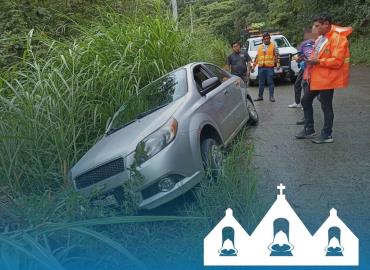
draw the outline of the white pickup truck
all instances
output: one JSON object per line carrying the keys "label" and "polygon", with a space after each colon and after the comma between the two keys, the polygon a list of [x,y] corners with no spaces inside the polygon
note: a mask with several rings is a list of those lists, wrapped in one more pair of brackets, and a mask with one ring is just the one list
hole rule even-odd
{"label": "white pickup truck", "polygon": [[[278,49],[280,58],[280,68],[275,68],[275,77],[285,78],[289,78],[293,82],[294,82],[298,73],[299,69],[296,61],[292,60],[292,55],[297,54],[297,49],[292,46],[289,42],[286,37],[280,34],[271,34],[271,42],[274,42]],[[245,48],[254,62],[257,54],[257,48],[262,42],[262,37],[260,36],[258,37],[253,37],[248,39]],[[249,83],[251,85],[256,85],[258,82],[258,65],[254,71],[254,72],[250,74]]]}

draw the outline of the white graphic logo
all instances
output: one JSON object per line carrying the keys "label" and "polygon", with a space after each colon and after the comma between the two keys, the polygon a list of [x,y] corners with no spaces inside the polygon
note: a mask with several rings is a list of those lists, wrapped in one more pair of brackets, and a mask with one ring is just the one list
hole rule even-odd
{"label": "white graphic logo", "polygon": [[227,209],[225,216],[207,236],[204,240],[204,265],[209,266],[321,266],[359,266],[359,240],[337,215],[337,209],[331,209],[329,217],[313,236],[307,229],[288,202],[283,193],[285,186],[279,184],[277,199],[255,230],[250,236],[234,217],[232,209]]}

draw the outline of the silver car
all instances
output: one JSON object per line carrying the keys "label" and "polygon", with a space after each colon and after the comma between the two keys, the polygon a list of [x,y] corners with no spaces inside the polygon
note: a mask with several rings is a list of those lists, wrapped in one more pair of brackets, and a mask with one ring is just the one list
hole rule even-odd
{"label": "silver car", "polygon": [[239,77],[234,76],[215,65],[207,63],[191,63],[167,74],[141,89],[138,93],[129,99],[114,115],[105,134],[75,165],[71,170],[71,176],[75,189],[88,198],[97,193],[103,194],[113,202],[122,202],[122,188],[125,182],[133,180],[133,172],[140,175],[142,180],[136,191],[140,196],[139,209],[151,209],[161,205],[179,196],[198,184],[207,172],[211,172],[211,178],[217,170],[222,160],[221,148],[229,143],[242,128],[248,123],[254,125],[258,123],[258,116],[251,98],[243,81]]}

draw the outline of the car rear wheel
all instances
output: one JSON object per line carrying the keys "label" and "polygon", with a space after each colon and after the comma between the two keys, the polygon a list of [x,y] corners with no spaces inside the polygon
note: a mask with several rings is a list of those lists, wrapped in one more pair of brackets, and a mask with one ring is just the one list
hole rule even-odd
{"label": "car rear wheel", "polygon": [[201,155],[205,172],[208,178],[217,179],[221,174],[223,159],[223,153],[220,145],[215,139],[211,138],[207,138],[201,141]]}
{"label": "car rear wheel", "polygon": [[252,101],[250,97],[247,97],[247,101],[246,99],[247,105],[247,110],[249,115],[249,119],[247,123],[251,125],[257,125],[259,120],[258,114],[255,107],[253,102]]}

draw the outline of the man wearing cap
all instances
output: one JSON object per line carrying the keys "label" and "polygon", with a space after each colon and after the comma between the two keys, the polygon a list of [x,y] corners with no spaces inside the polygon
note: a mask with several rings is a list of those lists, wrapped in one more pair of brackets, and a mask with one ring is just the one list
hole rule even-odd
{"label": "man wearing cap", "polygon": [[262,35],[263,43],[258,46],[257,55],[253,64],[251,72],[253,73],[256,66],[258,65],[259,90],[258,98],[255,99],[255,101],[263,101],[263,95],[266,79],[269,86],[269,94],[271,102],[275,102],[274,93],[274,83],[273,79],[274,73],[274,67],[279,67],[279,56],[277,46],[273,43],[271,43],[271,39],[270,34],[266,32]]}

